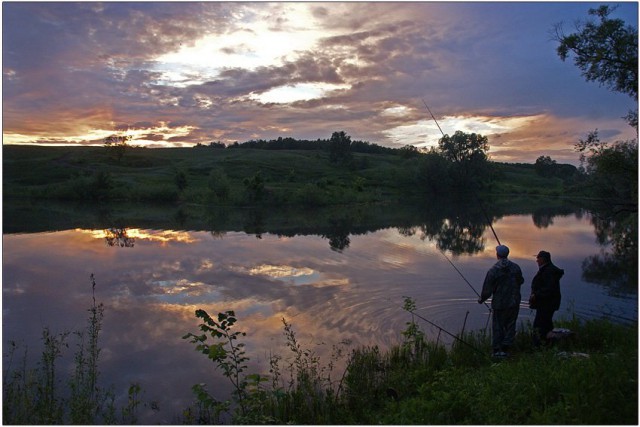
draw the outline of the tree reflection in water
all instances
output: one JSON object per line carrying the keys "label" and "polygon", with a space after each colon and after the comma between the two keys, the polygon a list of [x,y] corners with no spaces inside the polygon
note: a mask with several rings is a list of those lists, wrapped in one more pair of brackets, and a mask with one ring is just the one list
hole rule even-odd
{"label": "tree reflection in water", "polygon": [[[57,228],[83,227],[104,230],[106,244],[113,247],[134,247],[135,239],[129,236],[130,229],[123,227],[125,223],[132,228],[170,229],[176,227],[210,231],[213,237],[222,238],[229,231],[242,231],[261,239],[263,233],[271,233],[279,236],[316,235],[327,239],[332,250],[339,252],[347,251],[354,236],[370,233],[385,228],[396,228],[403,237],[421,233],[421,239],[435,242],[438,249],[457,255],[480,253],[488,243],[483,237],[488,228],[489,221],[493,224],[504,216],[515,215],[531,215],[533,223],[539,229],[549,228],[557,217],[575,215],[578,219],[589,213],[602,252],[586,257],[582,264],[583,280],[607,287],[612,294],[637,292],[638,258],[638,228],[636,212],[614,212],[602,206],[587,208],[558,199],[533,199],[526,197],[519,199],[496,198],[485,205],[486,213],[473,201],[430,200],[420,203],[401,205],[365,205],[346,208],[342,206],[311,210],[286,207],[279,209],[272,207],[236,209],[222,206],[183,206],[175,211],[150,207],[143,210],[140,217],[131,217],[132,210],[117,210],[104,207],[97,211],[76,206],[70,212],[67,206],[48,204],[23,206],[16,202],[6,206],[6,218],[12,218],[6,224],[5,233],[39,232]],[[30,222],[19,221],[25,211],[29,212]]]}
{"label": "tree reflection in water", "polygon": [[[483,251],[486,244],[482,236],[488,226],[483,213],[475,206],[476,209],[461,209],[459,205],[456,213],[448,212],[446,216],[438,215],[434,215],[430,217],[430,221],[421,225],[420,228],[422,234],[420,238],[423,240],[435,241],[437,248],[443,251],[451,251],[454,255],[473,254]],[[492,217],[491,222],[495,221]]]}
{"label": "tree reflection in water", "polygon": [[127,228],[109,228],[104,230],[105,240],[108,246],[115,247],[134,247],[135,242],[134,238],[128,236],[127,232]]}
{"label": "tree reflection in water", "polygon": [[353,228],[351,222],[348,218],[342,218],[338,219],[331,219],[330,221],[329,231],[322,236],[329,239],[330,248],[335,251],[340,252],[348,248],[351,242],[349,237],[351,228]]}
{"label": "tree reflection in water", "polygon": [[600,254],[595,254],[586,258],[582,263],[583,273],[583,279],[588,282],[600,284],[608,288],[609,292],[614,295],[637,292],[638,262],[638,223],[636,214],[629,214],[625,215],[619,215],[614,218],[597,214],[592,217],[592,224],[594,225],[597,241],[603,248]]}

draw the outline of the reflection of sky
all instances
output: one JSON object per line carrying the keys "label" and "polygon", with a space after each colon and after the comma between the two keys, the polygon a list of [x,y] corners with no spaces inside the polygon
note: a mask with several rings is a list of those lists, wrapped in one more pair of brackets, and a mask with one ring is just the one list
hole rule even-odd
{"label": "reflection of sky", "polygon": [[[261,239],[242,233],[228,233],[218,239],[205,232],[173,232],[150,230],[132,230],[135,247],[109,247],[100,233],[75,230],[52,233],[5,235],[3,267],[3,342],[13,339],[36,348],[43,327],[50,326],[54,331],[75,330],[84,327],[91,301],[90,273],[96,274],[96,299],[106,305],[102,341],[103,381],[117,385],[117,393],[126,389],[129,381],[139,381],[145,391],[144,400],[159,400],[161,411],[150,422],[169,422],[191,399],[190,388],[194,383],[225,384],[212,373],[214,367],[181,338],[186,332],[196,332],[198,321],[192,313],[200,307],[212,314],[234,309],[239,319],[238,329],[247,332],[247,355],[264,364],[270,352],[285,355],[282,318],[292,324],[302,345],[330,353],[331,345],[348,339],[355,345],[390,345],[399,341],[409,315],[401,310],[404,295],[416,299],[420,314],[456,334],[465,322],[467,330],[486,327],[487,308],[476,303],[476,295],[462,279],[460,273],[479,291],[485,274],[494,261],[494,239],[490,230],[485,233],[486,250],[477,255],[449,256],[461,273],[455,271],[431,241],[421,239],[419,230],[408,238],[391,229],[350,237],[351,245],[341,253],[331,250],[327,240],[317,236],[282,238],[265,233]],[[602,313],[637,318],[637,301],[608,297],[603,289],[581,281],[581,261],[598,251],[593,230],[586,219],[557,216],[548,228],[536,228],[530,216],[509,216],[493,225],[503,244],[511,247],[511,259],[519,264],[524,272],[523,299],[528,297],[531,280],[537,269],[533,255],[542,248],[551,251],[555,263],[564,269],[562,314],[572,307],[579,315],[596,316]],[[169,391],[187,399],[171,405],[166,401]],[[532,312],[524,307],[519,314],[522,320],[532,319]],[[425,330],[434,337],[437,332],[424,324]]]}

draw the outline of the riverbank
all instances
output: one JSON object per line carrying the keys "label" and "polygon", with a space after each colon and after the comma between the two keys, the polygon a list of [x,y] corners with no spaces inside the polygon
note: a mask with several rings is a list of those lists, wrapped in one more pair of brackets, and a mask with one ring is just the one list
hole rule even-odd
{"label": "riverbank", "polygon": [[[467,184],[462,188],[449,187],[450,180],[445,169],[439,168],[427,154],[411,151],[408,156],[404,151],[373,153],[354,152],[348,163],[332,163],[330,153],[324,150],[274,150],[243,148],[210,148],[206,147],[162,149],[128,148],[125,155],[115,160],[104,147],[69,147],[3,146],[3,192],[5,197],[15,197],[100,203],[111,201],[170,203],[189,203],[220,206],[290,205],[312,207],[357,203],[396,202],[409,199],[420,200],[433,196],[441,196],[469,189]],[[488,194],[560,196],[565,195],[580,196],[580,178],[574,174],[537,174],[533,165],[488,162],[489,169],[481,180],[474,180],[473,192],[479,189]]]}
{"label": "riverbank", "polygon": [[[476,425],[511,424],[638,424],[637,326],[616,325],[604,320],[581,322],[575,319],[558,323],[574,333],[543,349],[532,348],[529,325],[522,326],[512,353],[506,358],[498,360],[489,356],[491,338],[482,331],[459,336],[451,346],[446,347],[437,342],[425,342],[418,323],[408,322],[404,331],[405,343],[381,353],[377,347],[356,349],[351,354],[345,375],[333,384],[325,370],[314,357],[313,349],[306,349],[297,342],[291,326],[285,322],[289,347],[296,357],[293,373],[295,385],[288,388],[261,388],[258,380],[248,389],[236,388],[237,406],[231,421],[238,423],[301,424],[382,424],[388,425],[427,424],[467,424]],[[272,360],[270,373],[278,372]],[[215,332],[225,331],[216,324]],[[215,356],[209,356],[213,361],[220,362]],[[264,380],[267,384],[272,379],[265,376]]]}
{"label": "riverbank", "polygon": [[[198,345],[196,349],[215,364],[233,384],[234,392],[227,399],[219,400],[208,393],[214,385],[194,384],[194,405],[173,416],[174,424],[230,423],[237,424],[373,424],[394,425],[417,424],[585,424],[638,424],[638,326],[615,324],[605,320],[562,320],[555,325],[573,330],[573,336],[544,349],[531,348],[529,325],[521,325],[513,351],[508,358],[497,360],[490,357],[490,337],[482,331],[466,333],[447,346],[439,341],[425,341],[418,322],[410,321],[403,332],[404,342],[384,352],[374,347],[336,350],[330,360],[319,360],[314,351],[297,341],[294,325],[283,320],[287,342],[282,350],[290,356],[270,356],[268,372],[247,372],[247,363],[257,355],[244,353],[242,319],[237,319],[232,311],[211,316],[200,309],[198,316],[208,328],[195,335],[183,336]],[[98,336],[104,313],[102,305],[91,307],[84,343],[75,355],[76,370],[70,381],[60,382],[63,376],[57,367],[67,335],[51,335],[47,329],[43,335],[43,363],[36,368],[21,366],[19,354],[13,346],[10,350],[16,364],[9,364],[4,376],[3,421],[9,424],[56,424],[74,422],[86,424],[137,424],[140,411],[153,406],[153,402],[145,402],[139,384],[132,383],[128,392],[128,401],[122,408],[116,407],[112,391],[100,385]],[[347,357],[347,369],[342,373],[333,371],[334,363],[341,357]]]}

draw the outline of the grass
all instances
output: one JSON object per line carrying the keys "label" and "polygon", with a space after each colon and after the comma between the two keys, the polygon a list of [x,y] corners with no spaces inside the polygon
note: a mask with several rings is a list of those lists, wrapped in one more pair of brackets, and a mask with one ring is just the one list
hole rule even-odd
{"label": "grass", "polygon": [[[573,337],[541,350],[533,349],[530,343],[530,325],[521,325],[512,356],[499,362],[490,358],[490,338],[483,331],[467,332],[451,345],[426,340],[416,317],[410,316],[401,343],[384,351],[375,346],[350,349],[344,343],[334,346],[330,360],[323,363],[313,350],[300,345],[293,325],[283,319],[283,354],[272,354],[263,372],[247,372],[249,355],[245,354],[240,319],[230,310],[211,317],[201,309],[196,316],[202,320],[198,333],[185,335],[231,382],[235,391],[222,401],[214,397],[204,384],[193,385],[195,403],[173,418],[185,424],[221,423],[225,419],[235,424],[550,424],[638,424],[638,325],[622,325],[603,320],[566,319],[556,323],[575,332]],[[56,334],[44,329],[42,358],[37,367],[28,367],[11,343],[3,367],[3,421],[9,424],[137,424],[137,410],[142,405],[140,385],[130,384],[128,401],[123,408],[115,408],[113,390],[101,386],[99,366],[99,337],[105,309],[93,299],[85,331]],[[75,369],[67,378],[59,372],[58,363],[72,336],[76,336]],[[411,299],[406,298],[404,310],[411,311]],[[346,369],[337,369],[342,361]]]}
{"label": "grass", "polygon": [[[43,349],[38,367],[29,367],[26,363],[28,349],[24,349],[23,356],[19,361],[19,347],[15,342],[11,342],[3,366],[3,422],[9,424],[129,424],[136,421],[135,410],[138,404],[134,385],[129,392],[129,404],[121,410],[120,417],[114,403],[114,395],[113,390],[100,386],[99,358],[100,352],[99,339],[104,313],[104,305],[96,303],[94,295],[85,330],[71,332],[53,333],[47,327],[42,332]],[[72,374],[66,376],[60,372],[59,363],[65,349],[69,347],[70,337],[75,337],[74,369]],[[94,293],[96,284],[92,274],[91,281]]]}
{"label": "grass", "polygon": [[[424,335],[413,317],[403,334],[406,341],[385,352],[374,346],[352,350],[344,374],[331,378],[332,359],[325,368],[311,350],[302,348],[297,341],[292,326],[284,320],[287,347],[291,352],[288,386],[280,385],[278,364],[284,357],[272,357],[269,376],[246,375],[254,383],[237,381],[238,368],[243,369],[248,356],[240,350],[240,358],[233,358],[235,350],[217,338],[242,335],[231,331],[238,319],[231,312],[219,314],[218,321],[234,316],[231,323],[215,323],[215,331],[201,323],[201,331],[210,332],[214,342],[203,347],[207,335],[186,335],[221,368],[227,369],[229,360],[240,360],[232,375],[225,372],[236,388],[235,396],[243,396],[235,407],[230,401],[224,402],[224,410],[232,412],[232,423],[326,424],[636,424],[638,419],[637,394],[637,326],[616,325],[604,320],[579,321],[573,318],[559,323],[575,332],[575,337],[541,350],[532,348],[530,341],[531,329],[527,324],[521,326],[514,355],[505,360],[498,361],[490,359],[490,337],[481,332],[469,332],[448,347],[424,340]],[[198,317],[212,319],[200,309]],[[259,379],[272,383],[271,387],[261,385]],[[205,401],[212,402],[208,393]],[[215,356],[210,350],[217,348]]]}
{"label": "grass", "polygon": [[[420,157],[406,157],[396,154],[353,153],[353,161],[348,164],[330,163],[329,152],[320,150],[282,150],[183,148],[151,149],[130,147],[120,160],[115,160],[103,147],[64,147],[4,146],[3,151],[3,190],[6,197],[28,197],[65,200],[118,200],[148,202],[180,202],[238,206],[258,203],[272,205],[302,205],[311,207],[348,203],[395,202],[409,197],[424,198],[428,187],[439,187],[438,181],[432,186],[420,180]],[[573,185],[558,178],[538,176],[530,165],[491,163],[493,180],[486,190],[500,194],[528,194],[555,195],[567,193],[567,185]],[[257,201],[245,181],[259,175],[263,179],[264,193]],[[220,182],[221,178],[226,182],[225,196],[216,195],[215,182]],[[176,185],[176,176],[182,174],[185,179],[183,185]]]}

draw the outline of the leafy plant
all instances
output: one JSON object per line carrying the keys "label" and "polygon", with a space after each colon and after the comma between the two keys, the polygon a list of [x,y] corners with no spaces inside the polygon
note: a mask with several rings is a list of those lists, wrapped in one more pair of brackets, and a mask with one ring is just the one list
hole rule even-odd
{"label": "leafy plant", "polygon": [[[196,350],[202,352],[219,368],[232,384],[234,388],[233,394],[237,403],[240,415],[245,415],[247,411],[246,403],[248,392],[248,381],[241,375],[246,369],[249,358],[245,356],[244,343],[238,342],[239,337],[246,336],[246,332],[231,331],[237,320],[234,311],[228,311],[218,314],[217,320],[212,317],[204,310],[197,309],[195,315],[203,321],[198,327],[203,333],[198,335],[191,333],[186,334],[182,339],[190,339],[192,343],[196,344]],[[220,405],[228,405],[224,403],[218,403],[200,388],[196,390],[201,398],[205,398],[208,406],[216,408]],[[210,344],[206,342],[209,336],[215,341]]]}

